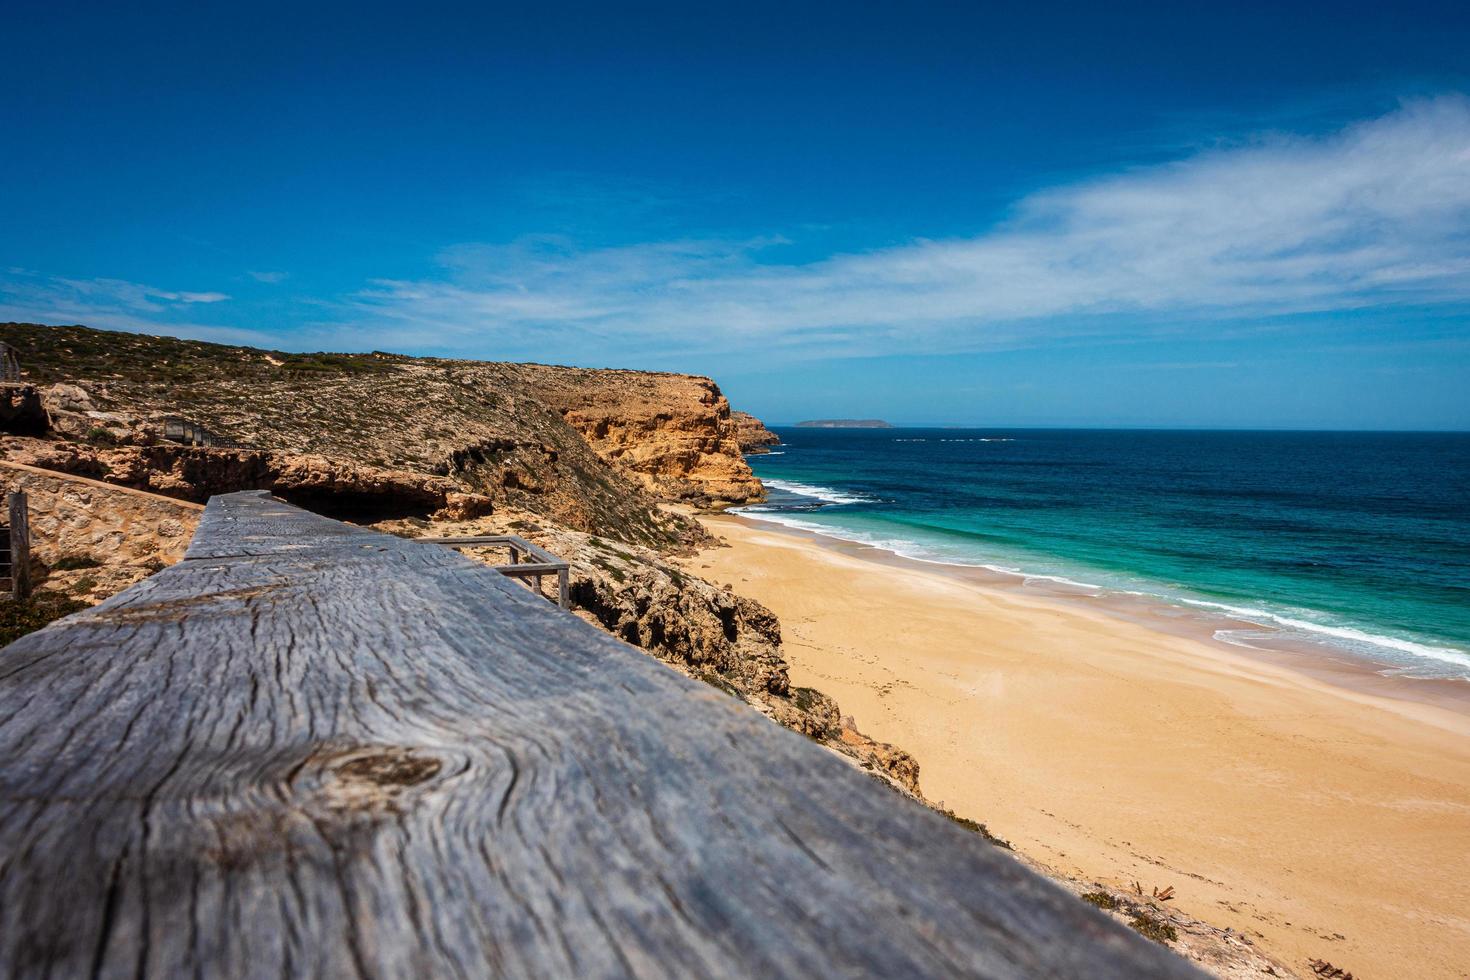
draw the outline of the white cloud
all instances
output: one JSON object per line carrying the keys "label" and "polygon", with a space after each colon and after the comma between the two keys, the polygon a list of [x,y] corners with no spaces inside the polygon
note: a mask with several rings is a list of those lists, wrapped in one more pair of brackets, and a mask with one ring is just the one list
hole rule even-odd
{"label": "white cloud", "polygon": [[[799,264],[782,263],[773,247],[785,239],[663,241],[591,250],[556,237],[529,237],[508,245],[463,244],[444,250],[438,276],[413,280],[385,277],[346,297],[303,301],[331,319],[314,325],[272,324],[282,335],[178,322],[192,309],[230,299],[223,293],[166,290],[121,280],[52,278],[14,268],[0,277],[0,316],[303,347],[452,350],[474,355],[580,361],[669,362],[670,356],[743,352],[767,357],[964,351],[1037,344],[1086,335],[1136,340],[1162,331],[1220,333],[1226,321],[1287,315],[1470,302],[1470,98],[1453,95],[1407,103],[1395,111],[1324,136],[1268,135],[1246,143],[1039,192],[1018,201],[1007,220],[971,238],[924,240]],[[285,273],[250,272],[260,282],[280,282]]]}
{"label": "white cloud", "polygon": [[507,246],[460,246],[446,252],[442,278],[414,281],[382,280],[349,301],[348,319],[383,342],[547,357],[667,348],[705,352],[751,348],[839,353],[969,350],[1039,341],[1066,333],[1136,331],[1216,319],[1470,300],[1470,99],[1447,96],[1408,104],[1387,115],[1322,137],[1272,136],[1180,160],[1040,192],[1019,202],[1010,220],[976,237],[908,244],[793,266],[769,262],[758,242],[676,241],[583,251],[555,239],[531,239]]}
{"label": "white cloud", "polygon": [[162,334],[228,343],[267,344],[272,340],[271,335],[257,331],[185,321],[176,317],[198,304],[209,305],[231,299],[226,293],[166,290],[118,279],[78,279],[46,276],[30,270],[12,267],[0,276],[0,319],[58,324],[77,323],[98,328],[132,332]]}
{"label": "white cloud", "polygon": [[250,271],[246,274],[260,282],[268,284],[277,284],[287,279],[289,275],[288,273],[279,271]]}
{"label": "white cloud", "polygon": [[151,313],[163,312],[171,306],[199,303],[208,304],[228,300],[229,295],[216,292],[181,292],[161,289],[123,280],[104,278],[88,280],[43,276],[33,273],[23,273],[0,284],[5,294],[20,296],[64,306],[69,303],[82,305],[101,304],[111,307]]}

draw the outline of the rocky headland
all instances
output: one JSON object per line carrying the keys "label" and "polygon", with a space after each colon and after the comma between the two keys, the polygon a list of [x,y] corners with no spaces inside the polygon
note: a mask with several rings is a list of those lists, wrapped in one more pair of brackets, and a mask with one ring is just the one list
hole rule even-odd
{"label": "rocky headland", "polygon": [[886,429],[895,427],[890,423],[877,419],[822,419],[802,421],[795,424],[800,428],[823,428],[834,429],[839,428]]}
{"label": "rocky headland", "polygon": [[741,452],[747,455],[769,453],[771,446],[781,445],[780,437],[770,431],[762,421],[749,413],[736,411],[731,413],[735,422],[737,441]]}

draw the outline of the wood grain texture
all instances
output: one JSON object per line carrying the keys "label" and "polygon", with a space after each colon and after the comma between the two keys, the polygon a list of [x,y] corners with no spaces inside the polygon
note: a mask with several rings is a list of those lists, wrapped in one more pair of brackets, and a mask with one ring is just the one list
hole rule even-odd
{"label": "wood grain texture", "polygon": [[1121,928],[963,829],[902,797],[713,688],[688,680],[453,551],[348,527],[251,492],[212,499],[186,560],[96,607],[22,639],[0,653],[0,973],[6,976],[513,977],[697,976],[1196,977],[1185,961]]}

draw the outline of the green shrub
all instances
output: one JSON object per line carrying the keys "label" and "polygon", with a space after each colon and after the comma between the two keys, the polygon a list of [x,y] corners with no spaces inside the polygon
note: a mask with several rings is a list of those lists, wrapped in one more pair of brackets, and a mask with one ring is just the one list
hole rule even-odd
{"label": "green shrub", "polygon": [[89,429],[83,437],[83,442],[98,446],[116,446],[119,442],[111,431],[104,427],[96,426]]}
{"label": "green shrub", "polygon": [[50,566],[51,571],[67,571],[101,567],[103,563],[99,560],[89,555],[81,554],[66,554],[59,557]]}
{"label": "green shrub", "polygon": [[738,699],[743,700],[740,690],[715,671],[704,671],[699,674],[699,679],[705,683],[720,690],[729,695]]}
{"label": "green shrub", "polygon": [[1147,938],[1159,943],[1166,944],[1177,941],[1178,937],[1176,929],[1170,924],[1154,918],[1142,912],[1134,912],[1130,922],[1131,927]]}
{"label": "green shrub", "polygon": [[959,825],[979,835],[992,844],[1005,849],[1012,850],[1013,848],[1011,844],[990,832],[985,824],[960,816],[949,810],[939,811]]}
{"label": "green shrub", "polygon": [[1116,898],[1104,892],[1089,892],[1080,896],[1083,901],[1100,909],[1111,911],[1115,910],[1120,906]]}
{"label": "green shrub", "polygon": [[818,703],[820,692],[808,687],[795,687],[790,689],[790,696],[793,703],[798,709],[804,712],[809,712]]}
{"label": "green shrub", "polygon": [[285,354],[280,356],[282,370],[298,374],[345,374],[378,373],[391,370],[391,365],[369,355],[356,355],[319,352],[303,354]]}
{"label": "green shrub", "polygon": [[0,599],[0,645],[7,645],[20,637],[32,632],[65,615],[88,608],[87,603],[52,593],[42,593],[23,600]]}

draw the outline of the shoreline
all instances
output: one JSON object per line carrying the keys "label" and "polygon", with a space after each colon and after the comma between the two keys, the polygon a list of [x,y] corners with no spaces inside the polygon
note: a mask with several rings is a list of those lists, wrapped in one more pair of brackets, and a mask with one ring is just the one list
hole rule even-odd
{"label": "shoreline", "polygon": [[[1453,730],[1470,735],[1470,679],[1415,676],[1348,650],[1336,649],[1328,642],[1314,643],[1289,637],[1277,626],[1150,594],[1120,591],[1051,575],[904,555],[888,548],[767,518],[761,513],[734,509],[720,515],[746,521],[774,533],[787,534],[853,557],[894,568],[947,576],[984,588],[1065,603],[1130,622],[1150,630],[1199,641],[1219,651],[1298,673],[1354,694],[1430,707],[1464,717],[1460,720],[1434,715]],[[1232,641],[1221,637],[1221,633],[1253,632],[1252,642]]]}
{"label": "shoreline", "polygon": [[733,512],[704,519],[730,546],[703,551],[690,567],[768,605],[781,619],[793,684],[814,686],[835,697],[867,735],[899,745],[918,758],[925,795],[965,816],[984,822],[1033,860],[1062,876],[1116,886],[1177,887],[1177,907],[1195,917],[1241,931],[1304,973],[1307,958],[1324,958],[1364,976],[1461,976],[1470,956],[1470,918],[1454,900],[1470,874],[1470,858],[1453,842],[1470,838],[1470,717],[1459,698],[1424,698],[1427,681],[1378,675],[1324,659],[1303,669],[1301,656],[1249,650],[1216,639],[1198,618],[1083,595],[1057,596],[1001,572],[924,562]]}

